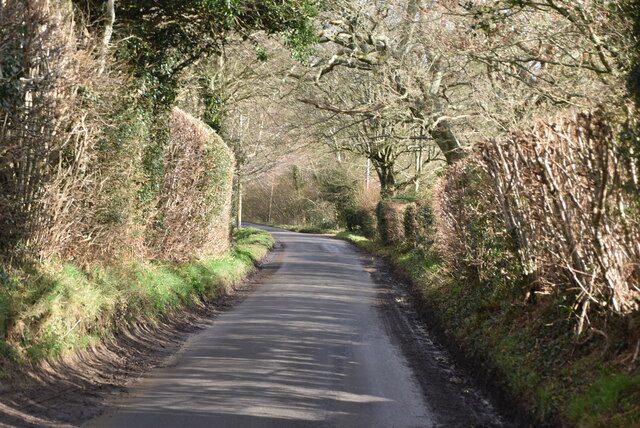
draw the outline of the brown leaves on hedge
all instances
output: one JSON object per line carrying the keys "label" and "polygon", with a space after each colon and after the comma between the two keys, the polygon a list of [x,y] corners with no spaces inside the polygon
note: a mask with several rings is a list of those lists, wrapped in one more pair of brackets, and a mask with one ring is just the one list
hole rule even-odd
{"label": "brown leaves on hedge", "polygon": [[[487,249],[500,248],[502,263],[506,260],[512,265],[518,264],[523,278],[527,278],[537,292],[557,292],[574,296],[573,307],[577,317],[576,331],[579,335],[590,323],[590,316],[596,313],[626,315],[638,310],[640,301],[640,224],[638,178],[637,148],[618,141],[619,132],[604,118],[597,114],[582,113],[555,123],[540,122],[530,131],[515,133],[503,139],[486,141],[464,162],[452,168],[439,184],[439,197],[435,204],[438,221],[439,244],[445,259],[453,269],[460,269],[467,265],[475,266],[480,272],[489,268],[486,255]],[[477,224],[482,224],[483,232],[478,235]]]}
{"label": "brown leaves on hedge", "polygon": [[164,259],[183,260],[195,254],[215,255],[224,251],[228,244],[232,181],[234,164],[232,152],[215,132],[204,124],[178,108],[174,108],[169,115],[169,146],[165,149],[164,164],[164,178],[157,224],[154,232],[155,242],[154,248],[157,256]]}

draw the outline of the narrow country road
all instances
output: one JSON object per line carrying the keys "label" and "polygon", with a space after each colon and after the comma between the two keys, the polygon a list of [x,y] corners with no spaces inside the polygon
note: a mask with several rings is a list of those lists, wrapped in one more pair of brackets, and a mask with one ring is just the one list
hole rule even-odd
{"label": "narrow country road", "polygon": [[439,427],[437,407],[427,403],[421,386],[400,349],[395,345],[378,307],[380,303],[375,284],[361,262],[362,257],[347,243],[324,236],[300,234],[269,228],[280,242],[281,248],[259,288],[235,308],[224,314],[208,328],[194,335],[167,366],[153,371],[110,411],[85,425],[91,427],[316,427]]}

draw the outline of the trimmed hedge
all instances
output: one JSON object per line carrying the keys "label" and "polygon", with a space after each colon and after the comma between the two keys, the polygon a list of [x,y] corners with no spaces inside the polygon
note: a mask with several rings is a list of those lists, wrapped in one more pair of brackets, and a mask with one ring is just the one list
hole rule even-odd
{"label": "trimmed hedge", "polygon": [[157,257],[173,260],[186,260],[194,254],[216,255],[224,251],[228,244],[234,160],[233,153],[212,129],[178,108],[174,108],[169,115],[169,144],[165,150],[163,182],[158,211],[153,225],[154,251]]}

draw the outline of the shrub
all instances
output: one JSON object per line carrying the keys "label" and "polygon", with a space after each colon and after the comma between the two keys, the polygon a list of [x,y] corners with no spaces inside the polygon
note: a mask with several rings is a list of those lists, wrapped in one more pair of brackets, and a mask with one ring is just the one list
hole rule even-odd
{"label": "shrub", "polygon": [[633,151],[617,133],[608,120],[600,115],[586,113],[554,123],[540,123],[529,131],[513,134],[501,140],[491,140],[482,145],[464,162],[451,168],[438,185],[434,206],[437,222],[439,247],[452,272],[465,273],[492,284],[496,288],[516,286],[524,280],[533,292],[562,295],[576,314],[576,333],[580,332],[591,323],[606,318],[630,315],[639,310],[640,294],[637,285],[640,281],[640,218],[637,207],[638,201],[637,165],[630,155]]}
{"label": "shrub", "polygon": [[406,202],[394,201],[380,201],[376,208],[376,212],[378,231],[381,242],[387,245],[399,245],[405,241],[404,226],[404,212],[410,204]]}
{"label": "shrub", "polygon": [[378,235],[377,232],[377,221],[375,211],[370,209],[362,208],[357,211],[357,225],[359,229],[357,231],[367,238],[373,240],[377,239]]}
{"label": "shrub", "polygon": [[154,251],[157,257],[174,260],[185,260],[195,254],[215,255],[224,251],[228,245],[230,208],[234,162],[232,152],[214,131],[178,108],[174,108],[169,115],[169,143],[165,151],[162,184],[158,211],[154,219],[153,240]]}
{"label": "shrub", "polygon": [[14,259],[46,256],[57,252],[69,242],[78,238],[76,223],[81,214],[76,198],[91,187],[89,163],[91,159],[94,131],[85,121],[86,114],[80,109],[79,100],[83,94],[81,90],[92,78],[96,62],[92,56],[91,47],[80,48],[74,30],[71,7],[67,2],[53,2],[36,0],[31,2],[12,1],[2,5],[0,12],[0,114],[2,121],[0,133],[0,255]]}
{"label": "shrub", "polygon": [[429,201],[423,200],[418,200],[414,203],[408,205],[405,211],[403,220],[404,228],[404,234],[407,242],[411,244],[414,248],[425,251],[430,249],[434,241],[435,236],[434,217]]}

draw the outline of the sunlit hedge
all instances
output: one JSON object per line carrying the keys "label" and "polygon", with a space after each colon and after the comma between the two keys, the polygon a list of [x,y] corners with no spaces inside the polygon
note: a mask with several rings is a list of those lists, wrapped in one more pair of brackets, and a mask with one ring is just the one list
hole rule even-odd
{"label": "sunlit hedge", "polygon": [[164,172],[159,206],[153,232],[155,253],[160,257],[175,260],[186,259],[195,253],[211,255],[219,254],[227,248],[229,233],[229,214],[231,201],[234,158],[231,151],[214,131],[204,124],[178,108],[174,108],[169,115],[169,143],[164,154]]}
{"label": "sunlit hedge", "polygon": [[440,182],[436,191],[435,211],[437,220],[439,250],[454,274],[480,279],[495,288],[521,288],[517,291],[532,302],[536,296],[563,295],[562,305],[575,314],[577,334],[591,326],[602,330],[611,316],[637,315],[640,303],[640,214],[638,210],[638,179],[637,140],[624,137],[628,132],[599,115],[584,113],[552,123],[541,122],[529,131],[512,134],[503,139],[487,141],[462,163],[452,168]]}

